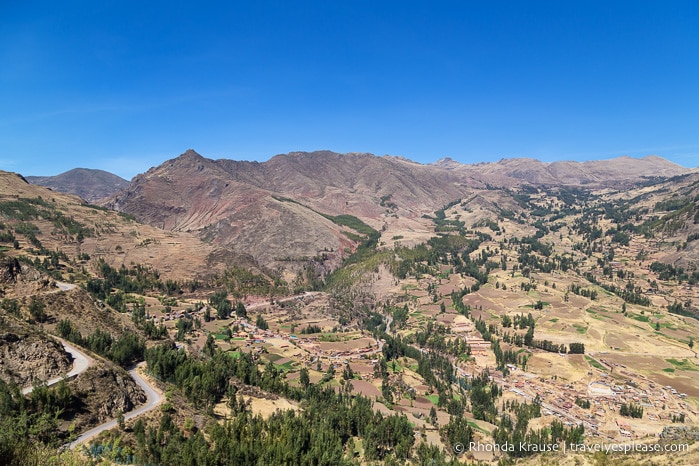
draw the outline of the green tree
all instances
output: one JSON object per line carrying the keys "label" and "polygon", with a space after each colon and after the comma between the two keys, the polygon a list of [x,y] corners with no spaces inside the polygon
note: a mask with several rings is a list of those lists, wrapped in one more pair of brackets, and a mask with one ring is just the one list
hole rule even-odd
{"label": "green tree", "polygon": [[205,343],[203,350],[203,352],[211,357],[213,357],[215,353],[216,349],[216,346],[214,338],[211,334],[209,334]]}
{"label": "green tree", "polygon": [[334,364],[330,360],[328,367],[328,368],[324,375],[322,380],[323,382],[327,382],[333,379],[335,375],[335,371]]}
{"label": "green tree", "polygon": [[391,403],[393,402],[393,392],[391,384],[389,382],[387,377],[384,377],[382,381],[381,389],[382,395],[386,402]]}
{"label": "green tree", "polygon": [[353,379],[354,375],[354,374],[350,366],[350,364],[346,364],[344,369],[343,372],[342,376],[344,380],[349,380]]}
{"label": "green tree", "polygon": [[506,314],[502,316],[502,326],[506,328],[511,327],[512,325],[512,320],[510,316]]}
{"label": "green tree", "polygon": [[247,316],[247,311],[245,306],[242,302],[238,301],[236,305],[235,311],[237,316],[241,318],[246,318]]}
{"label": "green tree", "polygon": [[303,367],[300,371],[300,383],[303,388],[306,389],[309,387],[310,383],[309,372],[307,368]]}
{"label": "green tree", "polygon": [[524,344],[527,346],[531,346],[532,342],[533,342],[534,332],[534,327],[529,327],[525,335],[524,340]]}
{"label": "green tree", "polygon": [[256,325],[259,329],[264,330],[268,330],[269,326],[268,324],[262,316],[263,315],[258,315],[256,321]]}
{"label": "green tree", "polygon": [[232,308],[231,302],[227,298],[227,292],[224,290],[215,293],[209,297],[209,304],[217,310],[217,318],[221,320],[228,318],[231,314]]}
{"label": "green tree", "polygon": [[582,343],[570,343],[569,346],[569,353],[572,354],[584,354],[585,352],[584,344]]}
{"label": "green tree", "polygon": [[44,301],[35,296],[32,296],[29,307],[29,311],[32,318],[37,322],[41,323],[46,319],[45,306]]}

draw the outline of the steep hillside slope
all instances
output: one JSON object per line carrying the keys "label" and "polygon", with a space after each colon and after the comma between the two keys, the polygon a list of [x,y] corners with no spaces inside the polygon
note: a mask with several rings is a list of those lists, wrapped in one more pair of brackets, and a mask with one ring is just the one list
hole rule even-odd
{"label": "steep hillside slope", "polygon": [[684,174],[654,185],[611,195],[611,199],[621,203],[625,211],[633,215],[635,226],[635,232],[641,233],[652,242],[661,251],[654,257],[662,262],[692,271],[699,268],[699,173]]}
{"label": "steep hillside slope", "polygon": [[130,187],[114,196],[107,206],[129,214],[141,221],[169,231],[193,233],[205,240],[209,247],[219,247],[234,251],[240,257],[245,257],[269,267],[289,259],[311,258],[323,252],[336,253],[353,244],[335,223],[299,203],[289,202],[271,192],[234,179],[216,163],[190,151],[181,156],[134,178]]}
{"label": "steep hillside slope", "polygon": [[418,216],[462,195],[470,187],[482,187],[483,183],[467,177],[457,176],[438,167],[418,164],[399,157],[377,157],[373,155],[356,153],[340,154],[327,151],[309,153],[297,152],[275,156],[265,163],[255,164],[225,160],[216,161],[233,179],[307,202],[335,215],[346,213],[376,221],[384,215],[387,205],[394,208],[401,214],[408,217]]}

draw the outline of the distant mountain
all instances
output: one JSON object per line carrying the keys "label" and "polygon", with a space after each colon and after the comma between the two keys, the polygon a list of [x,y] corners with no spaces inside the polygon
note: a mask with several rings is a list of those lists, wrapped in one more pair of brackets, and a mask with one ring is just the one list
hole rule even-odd
{"label": "distant mountain", "polygon": [[329,216],[351,215],[384,232],[424,231],[425,217],[453,200],[477,195],[489,210],[516,209],[516,203],[500,190],[488,192],[487,187],[513,187],[525,184],[544,186],[622,187],[645,181],[648,177],[673,176],[689,172],[684,168],[657,157],[634,159],[626,157],[605,161],[545,163],[530,159],[511,159],[493,163],[465,165],[446,158],[435,164],[422,165],[403,158],[359,153],[340,154],[328,151],[300,152],[278,155],[263,163],[205,158],[191,150],[136,177],[129,185],[104,203],[108,207],[133,215],[140,221],[169,230],[194,232],[207,241],[230,249],[240,254],[249,254],[266,267],[293,268],[292,263],[323,255],[329,258],[331,268],[357,240]]}
{"label": "distant mountain", "polygon": [[93,203],[100,199],[105,198],[124,188],[128,185],[127,181],[116,175],[102,170],[80,168],[76,168],[55,176],[27,176],[26,178],[30,183],[46,187],[59,192],[70,194],[75,194],[89,202]]}
{"label": "distant mountain", "polygon": [[582,162],[560,161],[547,163],[528,158],[503,159],[497,162],[468,165],[460,164],[448,158],[440,160],[433,165],[459,172],[496,186],[515,186],[524,183],[541,186],[587,186],[592,188],[615,187],[628,187],[650,178],[665,178],[680,175],[691,171],[686,168],[656,156],[649,156],[638,159],[625,156],[612,159]]}

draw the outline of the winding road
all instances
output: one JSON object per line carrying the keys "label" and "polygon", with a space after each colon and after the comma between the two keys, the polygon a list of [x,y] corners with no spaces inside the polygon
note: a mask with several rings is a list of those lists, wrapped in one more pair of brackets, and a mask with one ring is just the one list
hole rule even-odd
{"label": "winding road", "polygon": [[57,288],[59,288],[59,289],[55,291],[68,291],[72,290],[76,288],[75,284],[66,283],[62,282],[55,282]]}
{"label": "winding road", "polygon": [[[68,342],[61,338],[54,336],[55,339],[61,342],[66,352],[72,355],[73,361],[73,367],[65,376],[56,377],[45,382],[47,386],[51,386],[59,382],[64,378],[69,379],[75,377],[84,372],[92,365],[93,361],[91,358]],[[75,289],[77,285],[61,282],[55,282],[56,286],[58,289],[51,292],[52,293],[63,291],[69,291]],[[22,394],[25,395],[30,394],[33,390],[33,386],[22,388]]]}
{"label": "winding road", "polygon": [[[68,352],[73,357],[73,367],[68,373],[63,376],[52,378],[46,382],[46,386],[51,386],[59,382],[64,379],[71,379],[86,371],[93,363],[93,359],[88,356],[80,350],[73,346],[71,344],[60,338],[54,337],[61,342],[66,352]],[[34,389],[33,385],[22,389],[22,394],[25,395],[30,394]]]}
{"label": "winding road", "polygon": [[[147,402],[136,409],[124,414],[124,420],[134,418],[155,408],[162,402],[163,398],[159,391],[152,387],[138,372],[138,368],[146,363],[141,363],[133,369],[129,370],[129,374],[133,379],[144,391],[147,397]],[[113,419],[83,433],[74,441],[67,445],[69,449],[73,449],[77,446],[98,435],[105,430],[111,429],[117,426],[117,420]]]}
{"label": "winding road", "polygon": [[[152,410],[162,402],[163,398],[162,394],[152,386],[138,373],[138,369],[146,363],[142,362],[128,372],[137,385],[144,391],[147,397],[146,403],[131,411],[124,414],[124,420],[130,419]],[[61,338],[53,337],[61,342],[66,352],[70,353],[73,358],[73,366],[71,370],[63,376],[51,379],[46,382],[47,387],[53,385],[64,379],[68,379],[76,377],[84,372],[96,362],[93,359],[71,344]],[[72,449],[106,430],[113,428],[117,425],[117,421],[114,418],[83,433],[75,440],[65,446]],[[34,386],[22,388],[22,395],[30,394],[33,390]]]}

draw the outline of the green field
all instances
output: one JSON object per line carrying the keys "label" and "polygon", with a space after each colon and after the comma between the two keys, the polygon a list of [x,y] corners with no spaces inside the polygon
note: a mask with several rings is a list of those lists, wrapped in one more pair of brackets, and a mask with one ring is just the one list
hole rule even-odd
{"label": "green field", "polygon": [[666,363],[667,362],[672,365],[678,370],[695,371],[699,371],[699,367],[687,359],[680,361],[676,359],[666,359]]}
{"label": "green field", "polygon": [[604,366],[599,362],[593,358],[586,355],[585,354],[585,358],[588,363],[592,366],[603,371],[607,371],[607,368]]}
{"label": "green field", "polygon": [[633,319],[638,321],[647,323],[650,321],[650,317],[643,315],[631,313],[627,313],[629,317]]}
{"label": "green field", "polygon": [[278,369],[285,371],[289,371],[293,369],[293,362],[291,361],[289,361],[283,364],[276,364],[275,362],[274,366]]}
{"label": "green field", "polygon": [[472,428],[487,435],[490,435],[490,431],[488,431],[481,427],[479,425],[472,421],[467,421],[467,424]]}

